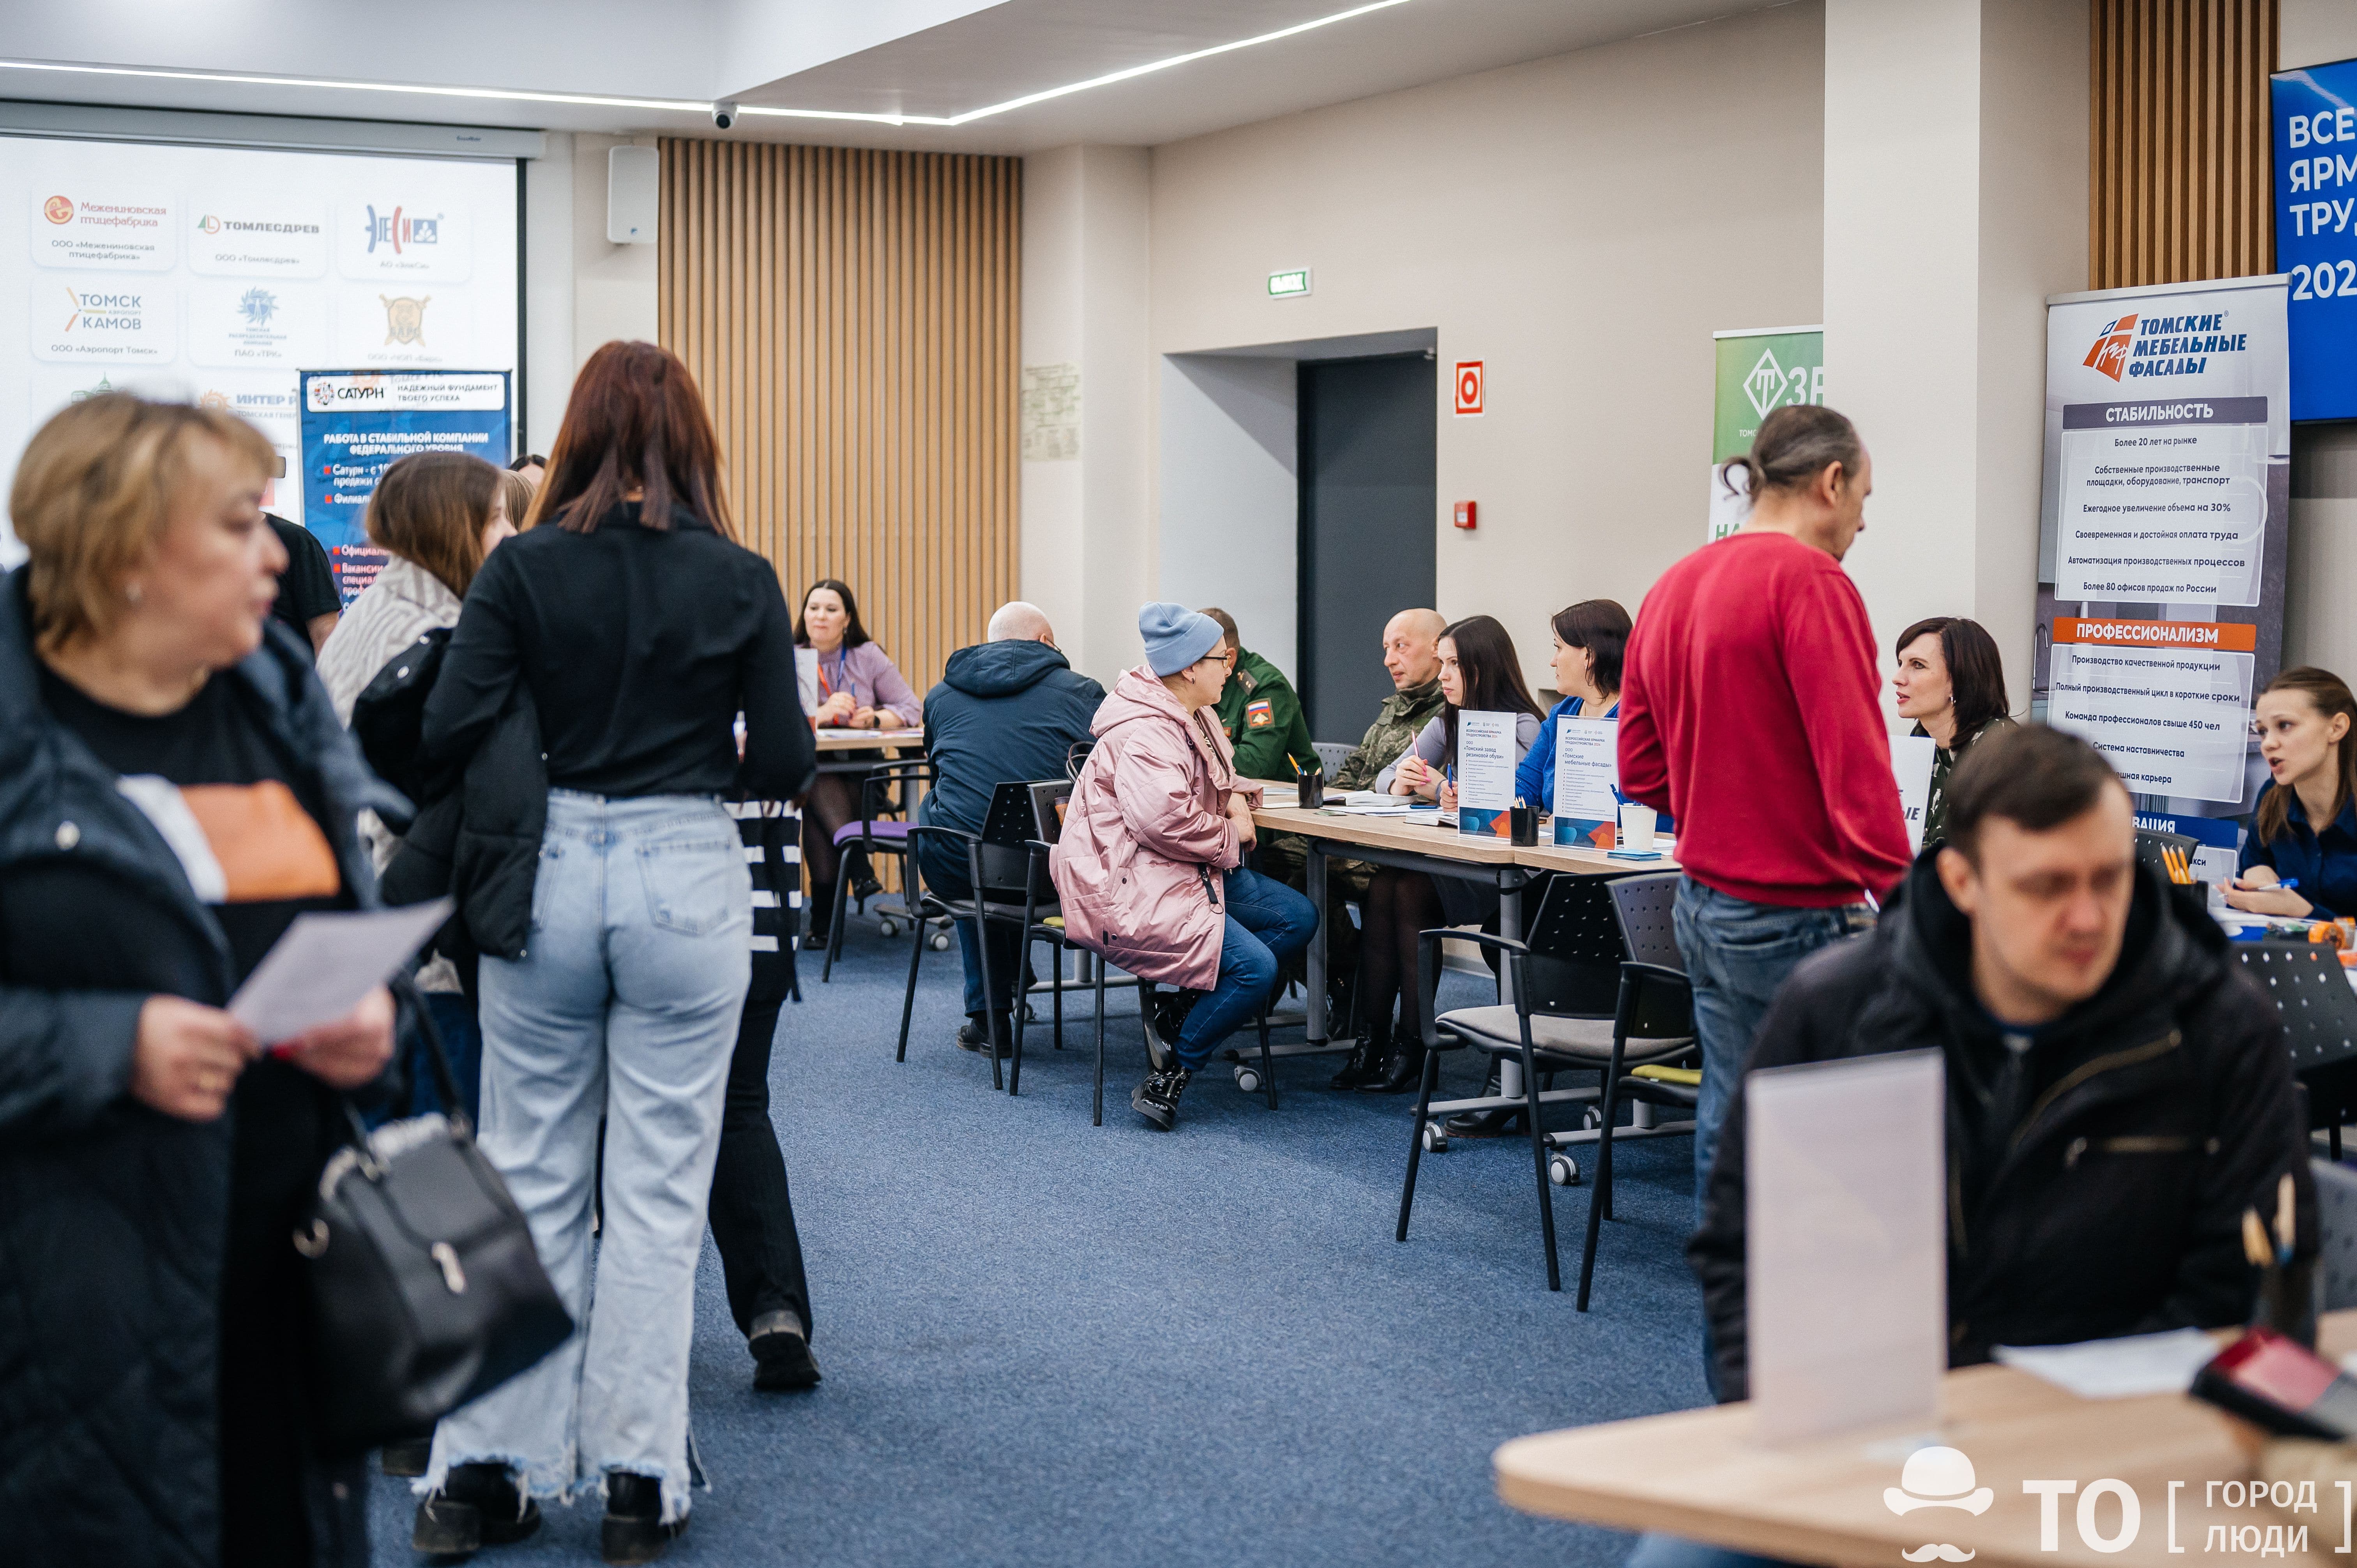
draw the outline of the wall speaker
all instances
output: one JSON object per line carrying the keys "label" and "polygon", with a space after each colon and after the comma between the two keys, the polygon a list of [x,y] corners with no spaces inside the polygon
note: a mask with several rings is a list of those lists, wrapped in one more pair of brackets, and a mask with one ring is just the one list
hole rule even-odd
{"label": "wall speaker", "polygon": [[608,242],[618,244],[651,243],[655,242],[660,197],[659,152],[654,147],[621,144],[609,148],[607,231]]}

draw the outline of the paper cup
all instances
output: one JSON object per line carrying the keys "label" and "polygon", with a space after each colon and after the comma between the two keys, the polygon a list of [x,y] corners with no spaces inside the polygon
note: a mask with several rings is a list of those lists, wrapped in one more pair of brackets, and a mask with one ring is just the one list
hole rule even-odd
{"label": "paper cup", "polygon": [[1619,847],[1634,851],[1650,851],[1654,845],[1657,814],[1652,808],[1633,802],[1620,805],[1618,826]]}

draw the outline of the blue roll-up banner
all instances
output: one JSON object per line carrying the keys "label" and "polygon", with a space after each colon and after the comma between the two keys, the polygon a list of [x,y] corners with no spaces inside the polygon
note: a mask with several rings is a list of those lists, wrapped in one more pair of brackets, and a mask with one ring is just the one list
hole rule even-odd
{"label": "blue roll-up banner", "polygon": [[2357,418],[2357,59],[2276,74],[2273,81],[2276,270],[2288,276],[2287,322],[2290,349],[2290,416],[2295,422]]}
{"label": "blue roll-up banner", "polygon": [[367,505],[384,469],[400,457],[422,451],[459,451],[503,467],[511,457],[511,392],[510,372],[440,371],[300,372],[303,521],[328,551],[342,600],[347,605],[372,582],[384,561],[383,553],[368,544],[363,525]]}

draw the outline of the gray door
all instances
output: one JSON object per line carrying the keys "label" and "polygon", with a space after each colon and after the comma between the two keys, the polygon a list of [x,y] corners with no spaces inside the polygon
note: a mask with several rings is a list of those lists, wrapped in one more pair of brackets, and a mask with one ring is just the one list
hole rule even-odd
{"label": "gray door", "polygon": [[1436,445],[1437,364],[1419,354],[1300,363],[1298,391],[1300,476],[1299,605],[1300,693],[1314,739],[1356,743],[1393,687],[1380,660],[1383,628],[1400,608],[1432,606],[1436,596],[1437,538]]}

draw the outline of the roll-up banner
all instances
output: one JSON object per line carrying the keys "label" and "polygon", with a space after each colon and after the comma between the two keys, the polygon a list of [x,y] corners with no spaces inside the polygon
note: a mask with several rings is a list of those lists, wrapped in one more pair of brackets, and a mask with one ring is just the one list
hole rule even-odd
{"label": "roll-up banner", "polygon": [[2281,666],[2289,479],[2289,398],[2286,278],[2271,276],[2061,295],[2050,299],[2033,714],[2096,745],[2136,793],[2140,814],[2185,818],[2227,818],[2250,809],[2257,780],[2249,725],[2252,696]]}
{"label": "roll-up banner", "polygon": [[1824,403],[1823,327],[1810,326],[1715,332],[1716,378],[1714,429],[1706,542],[1716,542],[1740,528],[1749,510],[1749,498],[1731,489],[1719,478],[1718,466],[1729,458],[1748,453],[1760,423],[1777,406]]}
{"label": "roll-up banner", "polygon": [[425,451],[462,451],[503,467],[511,457],[511,386],[507,371],[301,371],[300,381],[303,521],[328,549],[342,600],[347,606],[374,580],[386,557],[368,542],[364,528],[366,508],[382,471],[400,457]]}

